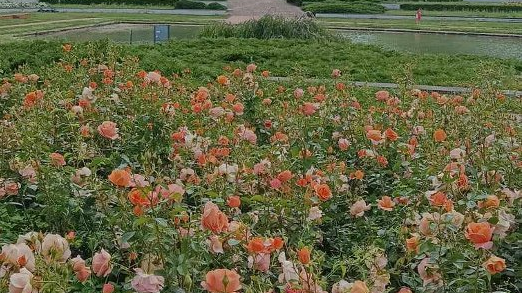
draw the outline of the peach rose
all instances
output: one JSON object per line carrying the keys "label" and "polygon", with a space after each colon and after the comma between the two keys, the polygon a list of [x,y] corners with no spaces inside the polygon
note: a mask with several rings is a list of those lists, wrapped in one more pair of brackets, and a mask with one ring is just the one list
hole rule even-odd
{"label": "peach rose", "polygon": [[310,262],[310,258],[311,258],[310,254],[310,250],[306,247],[302,247],[298,252],[298,258],[301,263],[306,265],[307,264]]}
{"label": "peach rose", "polygon": [[47,234],[44,238],[42,244],[42,249],[41,253],[45,258],[49,260],[53,260],[61,262],[65,262],[71,255],[71,251],[69,247],[69,244],[66,239],[59,235],[55,234]]}
{"label": "peach rose", "polygon": [[63,156],[64,155],[62,155],[58,153],[51,153],[50,155],[51,163],[52,165],[58,167],[67,165],[66,164],[65,160]]}
{"label": "peach rose", "polygon": [[504,271],[506,268],[505,260],[496,256],[492,255],[487,261],[483,263],[483,267],[492,275]]}
{"label": "peach rose", "polygon": [[164,277],[155,275],[149,274],[144,273],[142,269],[136,268],[135,270],[137,274],[132,280],[131,283],[132,288],[139,293],[159,293],[163,289],[164,285]]}
{"label": "peach rose", "polygon": [[102,289],[102,293],[113,293],[115,289],[114,285],[110,283],[107,283],[103,285]]}
{"label": "peach rose", "polygon": [[240,281],[240,276],[235,271],[226,269],[215,269],[217,270],[210,271],[206,274],[205,281],[201,282],[202,287],[207,291],[214,293],[231,293],[239,291],[242,287]]}
{"label": "peach rose", "polygon": [[392,211],[395,204],[389,196],[383,196],[378,202],[378,207],[383,210],[388,211]]}
{"label": "peach rose", "polygon": [[417,268],[420,277],[423,281],[425,286],[430,283],[439,281],[441,277],[441,275],[440,274],[434,271],[435,267],[429,263],[430,258],[426,256],[419,264]]}
{"label": "peach rose", "polygon": [[203,214],[201,220],[202,227],[211,231],[216,234],[226,230],[228,226],[228,218],[224,213],[220,211],[218,206],[211,202],[207,202],[204,207]]}
{"label": "peach rose", "polygon": [[72,268],[75,273],[77,278],[80,282],[84,282],[90,277],[91,273],[91,272],[90,268],[85,265],[85,261],[79,256],[75,257],[76,258],[71,259]]}
{"label": "peach rose", "polygon": [[376,100],[381,101],[385,101],[389,99],[390,95],[388,91],[382,90],[375,93]]}
{"label": "peach rose", "polygon": [[103,249],[99,252],[95,254],[92,260],[92,269],[96,276],[101,277],[105,277],[110,274],[112,270],[112,266],[110,262],[111,258],[111,255]]}
{"label": "peach rose", "polygon": [[111,172],[111,173],[108,177],[108,178],[114,185],[122,187],[129,187],[131,184],[131,175],[128,171],[121,169],[116,169]]}
{"label": "peach rose", "polygon": [[111,121],[105,121],[100,125],[99,125],[97,129],[99,134],[104,137],[113,140],[118,139],[119,137],[118,131],[117,124]]}
{"label": "peach rose", "polygon": [[436,142],[442,142],[446,140],[447,136],[444,130],[442,129],[438,129],[434,132],[433,137]]}
{"label": "peach rose", "polygon": [[314,190],[316,195],[320,200],[325,201],[332,197],[332,193],[329,186],[326,184],[318,184],[314,186]]}
{"label": "peach rose", "polygon": [[471,223],[467,225],[465,233],[465,237],[473,243],[474,243],[476,249],[482,248],[485,249],[491,249],[493,244],[491,240],[494,228],[487,222],[482,222],[480,223]]}
{"label": "peach rose", "polygon": [[1,252],[0,256],[3,256],[4,262],[21,267],[25,267],[28,271],[35,271],[35,257],[33,252],[27,244],[23,243],[19,243],[17,244],[12,244],[4,245]]}
{"label": "peach rose", "polygon": [[354,282],[352,287],[350,293],[369,293],[370,291],[365,282],[359,280]]}
{"label": "peach rose", "polygon": [[367,203],[363,200],[358,200],[360,201],[356,201],[351,207],[350,210],[350,214],[355,217],[362,217],[366,211],[370,210],[372,208],[369,206],[365,204]]}
{"label": "peach rose", "polygon": [[250,255],[248,258],[248,268],[253,268],[251,269],[257,270],[261,272],[265,272],[269,271],[270,267],[270,253],[259,253],[261,254]]}

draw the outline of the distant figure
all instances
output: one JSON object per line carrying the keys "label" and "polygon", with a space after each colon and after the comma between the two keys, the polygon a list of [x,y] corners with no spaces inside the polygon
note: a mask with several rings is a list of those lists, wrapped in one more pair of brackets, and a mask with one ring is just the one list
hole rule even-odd
{"label": "distant figure", "polygon": [[416,12],[416,17],[415,15],[416,23],[417,24],[419,24],[421,20],[422,16],[422,10],[419,8]]}

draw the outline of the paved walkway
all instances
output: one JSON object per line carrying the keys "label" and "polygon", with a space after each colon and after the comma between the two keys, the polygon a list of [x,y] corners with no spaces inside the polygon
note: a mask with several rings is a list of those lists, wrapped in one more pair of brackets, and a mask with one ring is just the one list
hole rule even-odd
{"label": "paved walkway", "polygon": [[288,17],[298,17],[304,14],[299,7],[287,3],[286,0],[228,0],[229,16],[226,22],[233,23],[237,23],[260,18],[265,15],[274,15]]}
{"label": "paved walkway", "polygon": [[[339,14],[321,13],[315,14],[319,18],[333,18],[356,19],[388,19],[401,20],[405,19],[414,20],[414,11],[412,11],[412,16],[398,15],[370,14]],[[522,23],[522,18],[500,18],[478,17],[465,17],[443,16],[423,16],[421,20],[460,21],[467,21],[490,22],[520,23]]]}

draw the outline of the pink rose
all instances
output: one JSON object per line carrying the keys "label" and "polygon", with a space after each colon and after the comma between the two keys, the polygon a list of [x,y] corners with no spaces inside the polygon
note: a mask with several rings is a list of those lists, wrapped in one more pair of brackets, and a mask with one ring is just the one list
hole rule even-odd
{"label": "pink rose", "polygon": [[363,216],[365,212],[366,211],[370,210],[371,207],[367,205],[366,204],[364,200],[359,200],[352,205],[350,209],[350,213],[352,216],[359,217]]}
{"label": "pink rose", "polygon": [[118,139],[119,137],[117,125],[116,123],[109,121],[105,121],[100,125],[99,125],[97,129],[99,134],[104,137],[113,140]]}
{"label": "pink rose", "polygon": [[110,274],[111,270],[112,272],[112,267],[110,263],[111,257],[111,255],[103,249],[98,253],[95,253],[95,254],[92,261],[92,268],[97,277],[105,277]]}
{"label": "pink rose", "polygon": [[33,278],[33,274],[25,268],[21,268],[19,273],[15,273],[11,275],[10,279],[9,288],[9,293],[30,293],[37,292],[37,290],[33,288],[31,282]]}
{"label": "pink rose", "polygon": [[136,268],[135,270],[137,274],[131,281],[132,288],[139,293],[157,293],[161,291],[164,286],[164,278],[161,276],[153,275],[144,273],[142,269]]}

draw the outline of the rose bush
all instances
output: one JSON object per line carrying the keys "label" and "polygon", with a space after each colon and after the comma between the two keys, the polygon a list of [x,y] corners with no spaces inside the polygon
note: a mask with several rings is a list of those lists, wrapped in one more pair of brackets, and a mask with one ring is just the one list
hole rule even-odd
{"label": "rose bush", "polygon": [[331,84],[315,84],[297,79],[283,84],[269,80],[269,71],[251,64],[245,69],[225,68],[223,74],[210,82],[192,79],[188,70],[184,74],[169,76],[139,70],[136,58],[122,58],[114,51],[87,59],[76,58],[74,46],[64,46],[62,59],[37,77],[28,69],[2,81],[0,88],[1,107],[0,222],[0,292],[354,292],[518,292],[521,288],[521,208],[522,148],[520,144],[520,98],[506,98],[490,86],[462,96],[401,89],[396,92],[355,89],[344,82],[341,71],[333,70]]}

